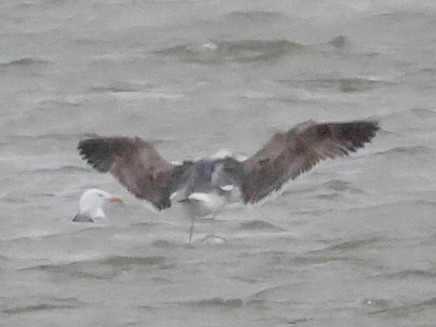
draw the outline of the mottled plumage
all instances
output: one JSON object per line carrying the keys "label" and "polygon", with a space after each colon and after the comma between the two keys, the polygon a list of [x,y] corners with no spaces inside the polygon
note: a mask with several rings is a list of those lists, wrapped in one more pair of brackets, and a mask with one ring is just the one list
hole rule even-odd
{"label": "mottled plumage", "polygon": [[304,123],[295,127],[284,133],[276,133],[265,146],[243,163],[242,181],[241,186],[244,203],[254,203],[267,196],[270,192],[279,190],[285,182],[312,168],[319,161],[346,155],[362,147],[374,137],[378,127],[377,122],[364,121],[360,122],[315,124],[314,122]]}
{"label": "mottled plumage", "polygon": [[167,162],[160,156],[152,145],[137,137],[133,138],[115,137],[117,138],[97,138],[84,140],[79,143],[80,154],[99,172],[109,172],[117,178],[119,182],[138,198],[148,200],[159,210],[170,207],[170,186],[172,182],[174,166]]}
{"label": "mottled plumage", "polygon": [[[170,208],[172,197],[180,202],[200,202],[214,214],[221,208],[214,199],[220,198],[227,199],[237,190],[243,204],[253,204],[260,201],[273,191],[278,191],[289,180],[294,179],[300,174],[310,169],[321,160],[343,156],[355,151],[371,141],[379,127],[376,121],[355,121],[338,123],[322,123],[308,122],[298,125],[283,133],[277,133],[257,152],[243,162],[230,155],[219,158],[207,158],[195,161],[185,161],[180,165],[171,164],[160,156],[153,146],[140,138],[114,137],[93,138],[80,141],[78,148],[83,158],[97,170],[101,172],[109,172],[135,196],[149,201],[159,210]],[[207,204],[209,194],[211,203]]]}

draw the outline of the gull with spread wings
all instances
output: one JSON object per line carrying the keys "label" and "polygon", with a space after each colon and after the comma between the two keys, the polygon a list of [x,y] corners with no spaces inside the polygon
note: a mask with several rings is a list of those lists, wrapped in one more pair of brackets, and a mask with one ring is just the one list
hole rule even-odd
{"label": "gull with spread wings", "polygon": [[377,121],[353,121],[349,122],[317,123],[311,122],[300,124],[284,132],[274,134],[268,142],[257,152],[250,157],[242,159],[230,154],[193,161],[185,161],[180,164],[170,163],[160,156],[153,145],[138,137],[102,137],[86,139],[79,142],[78,148],[83,158],[99,172],[109,172],[137,198],[147,200],[158,210],[169,208],[172,202],[178,202],[188,207],[192,215],[192,220],[189,238],[191,242],[195,217],[206,215],[214,217],[230,200],[236,197],[244,204],[255,204],[275,191],[279,191],[286,182],[294,179],[300,174],[310,169],[316,164],[324,159],[345,156],[370,142],[379,128]]}

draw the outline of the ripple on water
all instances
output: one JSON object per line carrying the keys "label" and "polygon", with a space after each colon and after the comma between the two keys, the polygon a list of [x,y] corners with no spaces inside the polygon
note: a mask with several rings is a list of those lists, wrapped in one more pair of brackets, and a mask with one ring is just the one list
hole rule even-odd
{"label": "ripple on water", "polygon": [[259,220],[254,220],[246,222],[242,222],[237,229],[243,231],[275,231],[279,232],[287,230],[265,221]]}
{"label": "ripple on water", "polygon": [[179,242],[166,240],[160,239],[162,240],[156,240],[152,242],[152,245],[155,247],[162,249],[173,249],[182,248],[193,249],[195,248],[193,244],[185,242]]}
{"label": "ripple on water", "polygon": [[231,22],[238,22],[236,23],[242,22],[244,23],[251,22],[255,24],[259,24],[259,22],[270,23],[274,23],[281,19],[285,19],[287,17],[283,13],[271,11],[261,11],[251,10],[249,11],[234,11],[224,15],[225,19]]}
{"label": "ripple on water", "polygon": [[429,298],[425,300],[421,301],[407,303],[403,305],[393,306],[387,306],[384,308],[371,312],[371,314],[384,314],[397,317],[406,317],[413,313],[419,313],[426,310],[433,310],[436,305],[436,297],[432,297],[434,298]]}
{"label": "ripple on water", "polygon": [[2,307],[1,312],[12,315],[17,314],[23,314],[31,312],[41,311],[45,311],[63,309],[70,309],[82,307],[86,305],[86,304],[80,301],[75,298],[60,298],[56,297],[42,298],[39,297],[23,299],[22,297],[18,298],[1,298]]}
{"label": "ripple on water", "polygon": [[360,249],[366,247],[373,247],[381,242],[385,241],[385,238],[377,237],[371,237],[367,238],[361,239],[342,241],[328,246],[321,250],[313,251],[316,253],[327,253],[334,252],[341,253],[348,252]]}
{"label": "ripple on water", "polygon": [[294,287],[290,285],[280,285],[278,286],[268,287],[256,292],[248,297],[246,303],[249,304],[260,304],[268,302],[278,302],[289,299],[289,294],[292,294],[294,291]]}
{"label": "ripple on water", "polygon": [[44,67],[52,63],[51,61],[37,57],[25,57],[17,59],[12,59],[12,60],[0,63],[0,67],[17,68],[37,68]]}
{"label": "ripple on water", "polygon": [[404,279],[417,278],[429,279],[433,280],[436,276],[436,272],[430,270],[414,269],[407,269],[395,272],[384,273],[376,275],[374,278],[388,279],[390,280],[394,279],[402,281],[406,280]]}
{"label": "ripple on water", "polygon": [[111,255],[107,257],[89,260],[66,263],[60,263],[40,265],[33,267],[21,269],[23,271],[39,271],[48,273],[56,276],[60,276],[80,278],[103,279],[117,276],[123,272],[135,269],[146,269],[150,268],[165,269],[173,268],[173,264],[164,257],[159,256],[137,257]]}
{"label": "ripple on water", "polygon": [[290,79],[278,80],[278,82],[295,87],[317,91],[324,91],[328,90],[335,91],[339,91],[345,93],[355,93],[371,91],[382,87],[391,85],[393,82],[384,81],[367,77],[350,77],[332,76],[323,78],[318,77],[314,78],[298,79],[294,78]]}
{"label": "ripple on water", "polygon": [[226,299],[218,297],[214,297],[212,298],[208,298],[197,300],[184,302],[180,302],[179,304],[193,307],[219,307],[238,308],[243,306],[244,305],[244,301],[242,299],[238,298],[234,298]]}
{"label": "ripple on water", "polygon": [[285,40],[252,40],[226,41],[212,41],[201,44],[185,44],[179,45],[165,49],[153,52],[159,55],[167,55],[179,59],[201,63],[240,62],[246,62],[267,61],[275,59],[295,49],[304,48],[301,44]]}

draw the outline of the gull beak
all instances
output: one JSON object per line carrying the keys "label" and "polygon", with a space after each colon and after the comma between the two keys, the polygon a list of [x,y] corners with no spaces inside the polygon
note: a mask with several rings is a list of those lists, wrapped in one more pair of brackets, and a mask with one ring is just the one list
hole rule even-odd
{"label": "gull beak", "polygon": [[122,199],[120,197],[114,196],[110,198],[109,201],[111,203],[123,203]]}

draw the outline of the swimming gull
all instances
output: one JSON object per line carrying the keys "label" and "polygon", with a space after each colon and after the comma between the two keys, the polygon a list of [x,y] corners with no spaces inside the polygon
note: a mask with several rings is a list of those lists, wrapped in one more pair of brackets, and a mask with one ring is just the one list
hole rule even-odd
{"label": "swimming gull", "polygon": [[80,198],[79,203],[79,211],[74,217],[72,221],[75,222],[88,222],[92,223],[96,220],[103,219],[106,217],[102,207],[107,203],[120,203],[122,202],[121,198],[112,195],[105,191],[99,189],[93,188],[85,191]]}
{"label": "swimming gull", "polygon": [[262,148],[250,157],[242,158],[228,154],[195,160],[189,160],[178,163],[170,163],[160,156],[153,145],[138,137],[101,137],[86,139],[79,142],[78,148],[82,157],[99,172],[109,172],[137,198],[147,200],[158,210],[169,208],[173,200],[188,206],[192,214],[192,221],[190,233],[190,241],[192,236],[194,217],[209,215],[215,216],[231,198],[236,198],[244,204],[254,204],[264,199],[270,194],[281,190],[284,184],[311,168],[320,161],[330,158],[345,156],[371,141],[379,127],[377,121],[360,121],[317,123],[310,121],[295,126],[287,131],[274,134]]}

